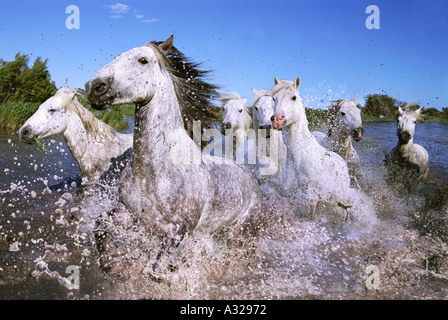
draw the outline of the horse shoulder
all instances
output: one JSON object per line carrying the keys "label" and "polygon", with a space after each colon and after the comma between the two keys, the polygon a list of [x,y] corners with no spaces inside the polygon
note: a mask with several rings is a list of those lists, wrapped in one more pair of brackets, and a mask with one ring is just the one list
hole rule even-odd
{"label": "horse shoulder", "polygon": [[415,150],[416,150],[416,154],[418,154],[419,158],[423,160],[424,161],[428,161],[429,157],[429,155],[427,151],[423,146],[416,144],[414,144]]}

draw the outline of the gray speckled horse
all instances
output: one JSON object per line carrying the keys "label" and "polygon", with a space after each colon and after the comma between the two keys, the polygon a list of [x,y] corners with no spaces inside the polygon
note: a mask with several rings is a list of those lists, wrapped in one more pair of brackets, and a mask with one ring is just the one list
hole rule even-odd
{"label": "gray speckled horse", "polygon": [[339,154],[347,163],[352,186],[359,186],[362,179],[362,170],[360,161],[357,153],[352,144],[352,138],[357,142],[361,140],[363,136],[364,130],[362,126],[362,122],[360,109],[357,107],[358,95],[352,100],[342,99],[335,101],[330,109],[330,121],[327,134],[316,131],[311,132],[316,138],[319,143],[329,150]]}
{"label": "gray speckled horse", "polygon": [[114,60],[100,70],[86,84],[87,99],[96,109],[104,109],[116,104],[135,103],[136,107],[133,154],[119,184],[119,197],[126,210],[140,220],[151,234],[176,241],[183,238],[186,234],[212,234],[227,227],[243,228],[254,213],[258,211],[260,200],[258,184],[251,174],[243,168],[224,158],[215,159],[211,156],[202,154],[201,150],[189,134],[188,128],[193,127],[185,113],[197,112],[195,118],[211,109],[209,98],[216,98],[216,88],[201,79],[203,73],[172,45],[173,36],[163,42],[151,42],[143,46],[134,48],[117,56]]}

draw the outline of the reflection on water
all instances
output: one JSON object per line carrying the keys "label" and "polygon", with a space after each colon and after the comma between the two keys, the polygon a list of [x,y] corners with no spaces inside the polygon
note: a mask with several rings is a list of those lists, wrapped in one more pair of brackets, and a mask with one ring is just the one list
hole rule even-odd
{"label": "reflection on water", "polygon": [[[385,154],[393,148],[397,140],[394,123],[365,123],[365,139],[354,145],[360,156],[367,182],[366,191],[372,198],[382,223],[373,234],[353,237],[332,228],[323,220],[290,219],[288,203],[274,193],[266,194],[262,209],[267,217],[265,232],[260,238],[242,239],[217,236],[213,239],[187,239],[182,245],[160,259],[159,266],[160,278],[151,271],[160,245],[157,239],[140,232],[137,226],[122,229],[110,223],[110,233],[114,238],[110,254],[116,265],[108,272],[103,271],[98,265],[98,254],[93,232],[96,226],[95,220],[116,206],[117,194],[115,187],[102,186],[91,190],[83,190],[67,184],[65,188],[49,191],[49,187],[68,177],[77,177],[78,168],[62,137],[44,141],[48,151],[42,151],[37,145],[27,145],[19,142],[17,134],[0,136],[0,299],[92,299],[115,298],[188,299],[387,299],[391,298],[412,299],[429,298],[442,299],[448,297],[448,251],[446,245],[448,238],[447,206],[448,182],[448,125],[436,123],[417,124],[415,142],[427,148],[430,156],[429,182],[415,194],[398,193],[387,185],[382,164]],[[368,289],[366,267],[374,265],[381,272],[379,289]],[[80,289],[70,289],[66,285],[70,278],[69,266],[80,267]]]}

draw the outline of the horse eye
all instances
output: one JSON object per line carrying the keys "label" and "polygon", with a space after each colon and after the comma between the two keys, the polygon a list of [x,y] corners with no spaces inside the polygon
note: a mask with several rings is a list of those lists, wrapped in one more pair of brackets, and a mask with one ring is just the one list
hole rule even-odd
{"label": "horse eye", "polygon": [[240,109],[242,110],[239,110],[239,114],[240,113],[244,110]]}
{"label": "horse eye", "polygon": [[341,112],[341,115],[344,116],[345,116],[345,112]]}
{"label": "horse eye", "polygon": [[258,111],[258,107],[254,107],[254,109]]}
{"label": "horse eye", "polygon": [[297,97],[295,95],[294,97],[293,95],[292,100],[295,101]]}
{"label": "horse eye", "polygon": [[142,57],[138,59],[138,62],[142,64],[147,64],[148,62],[148,60],[144,57]]}
{"label": "horse eye", "polygon": [[55,109],[49,109],[48,111],[51,113],[58,111]]}

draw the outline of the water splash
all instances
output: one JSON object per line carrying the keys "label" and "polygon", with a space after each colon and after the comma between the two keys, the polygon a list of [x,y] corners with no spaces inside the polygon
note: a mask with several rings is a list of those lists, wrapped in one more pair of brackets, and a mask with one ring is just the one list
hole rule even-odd
{"label": "water splash", "polygon": [[[17,144],[14,137],[8,144],[9,154],[1,171],[9,169],[1,186],[0,241],[0,298],[95,299],[373,299],[447,299],[448,262],[447,233],[448,183],[434,166],[428,183],[413,194],[402,194],[387,184],[385,172],[380,164],[381,145],[367,137],[359,152],[364,165],[364,189],[373,201],[380,222],[373,232],[363,234],[355,237],[344,229],[336,228],[322,215],[311,220],[301,217],[275,189],[265,189],[262,216],[259,221],[261,233],[253,238],[229,232],[199,238],[189,234],[178,247],[167,249],[157,237],[148,234],[140,223],[120,214],[112,216],[108,213],[119,205],[116,185],[101,184],[96,187],[80,189],[71,185],[59,190],[48,191],[47,186],[54,182],[54,175],[74,174],[70,161],[57,149],[51,154],[63,157],[60,164],[56,161],[45,162],[48,155],[39,156],[27,145]],[[112,262],[108,270],[102,269],[95,234],[100,219],[105,222],[108,233],[107,259]],[[80,266],[80,290],[71,290],[66,287],[69,275],[65,269],[71,265]],[[365,285],[368,278],[366,268],[373,265],[379,269],[379,289],[370,289]],[[55,148],[59,143],[52,143],[48,149]]]}

